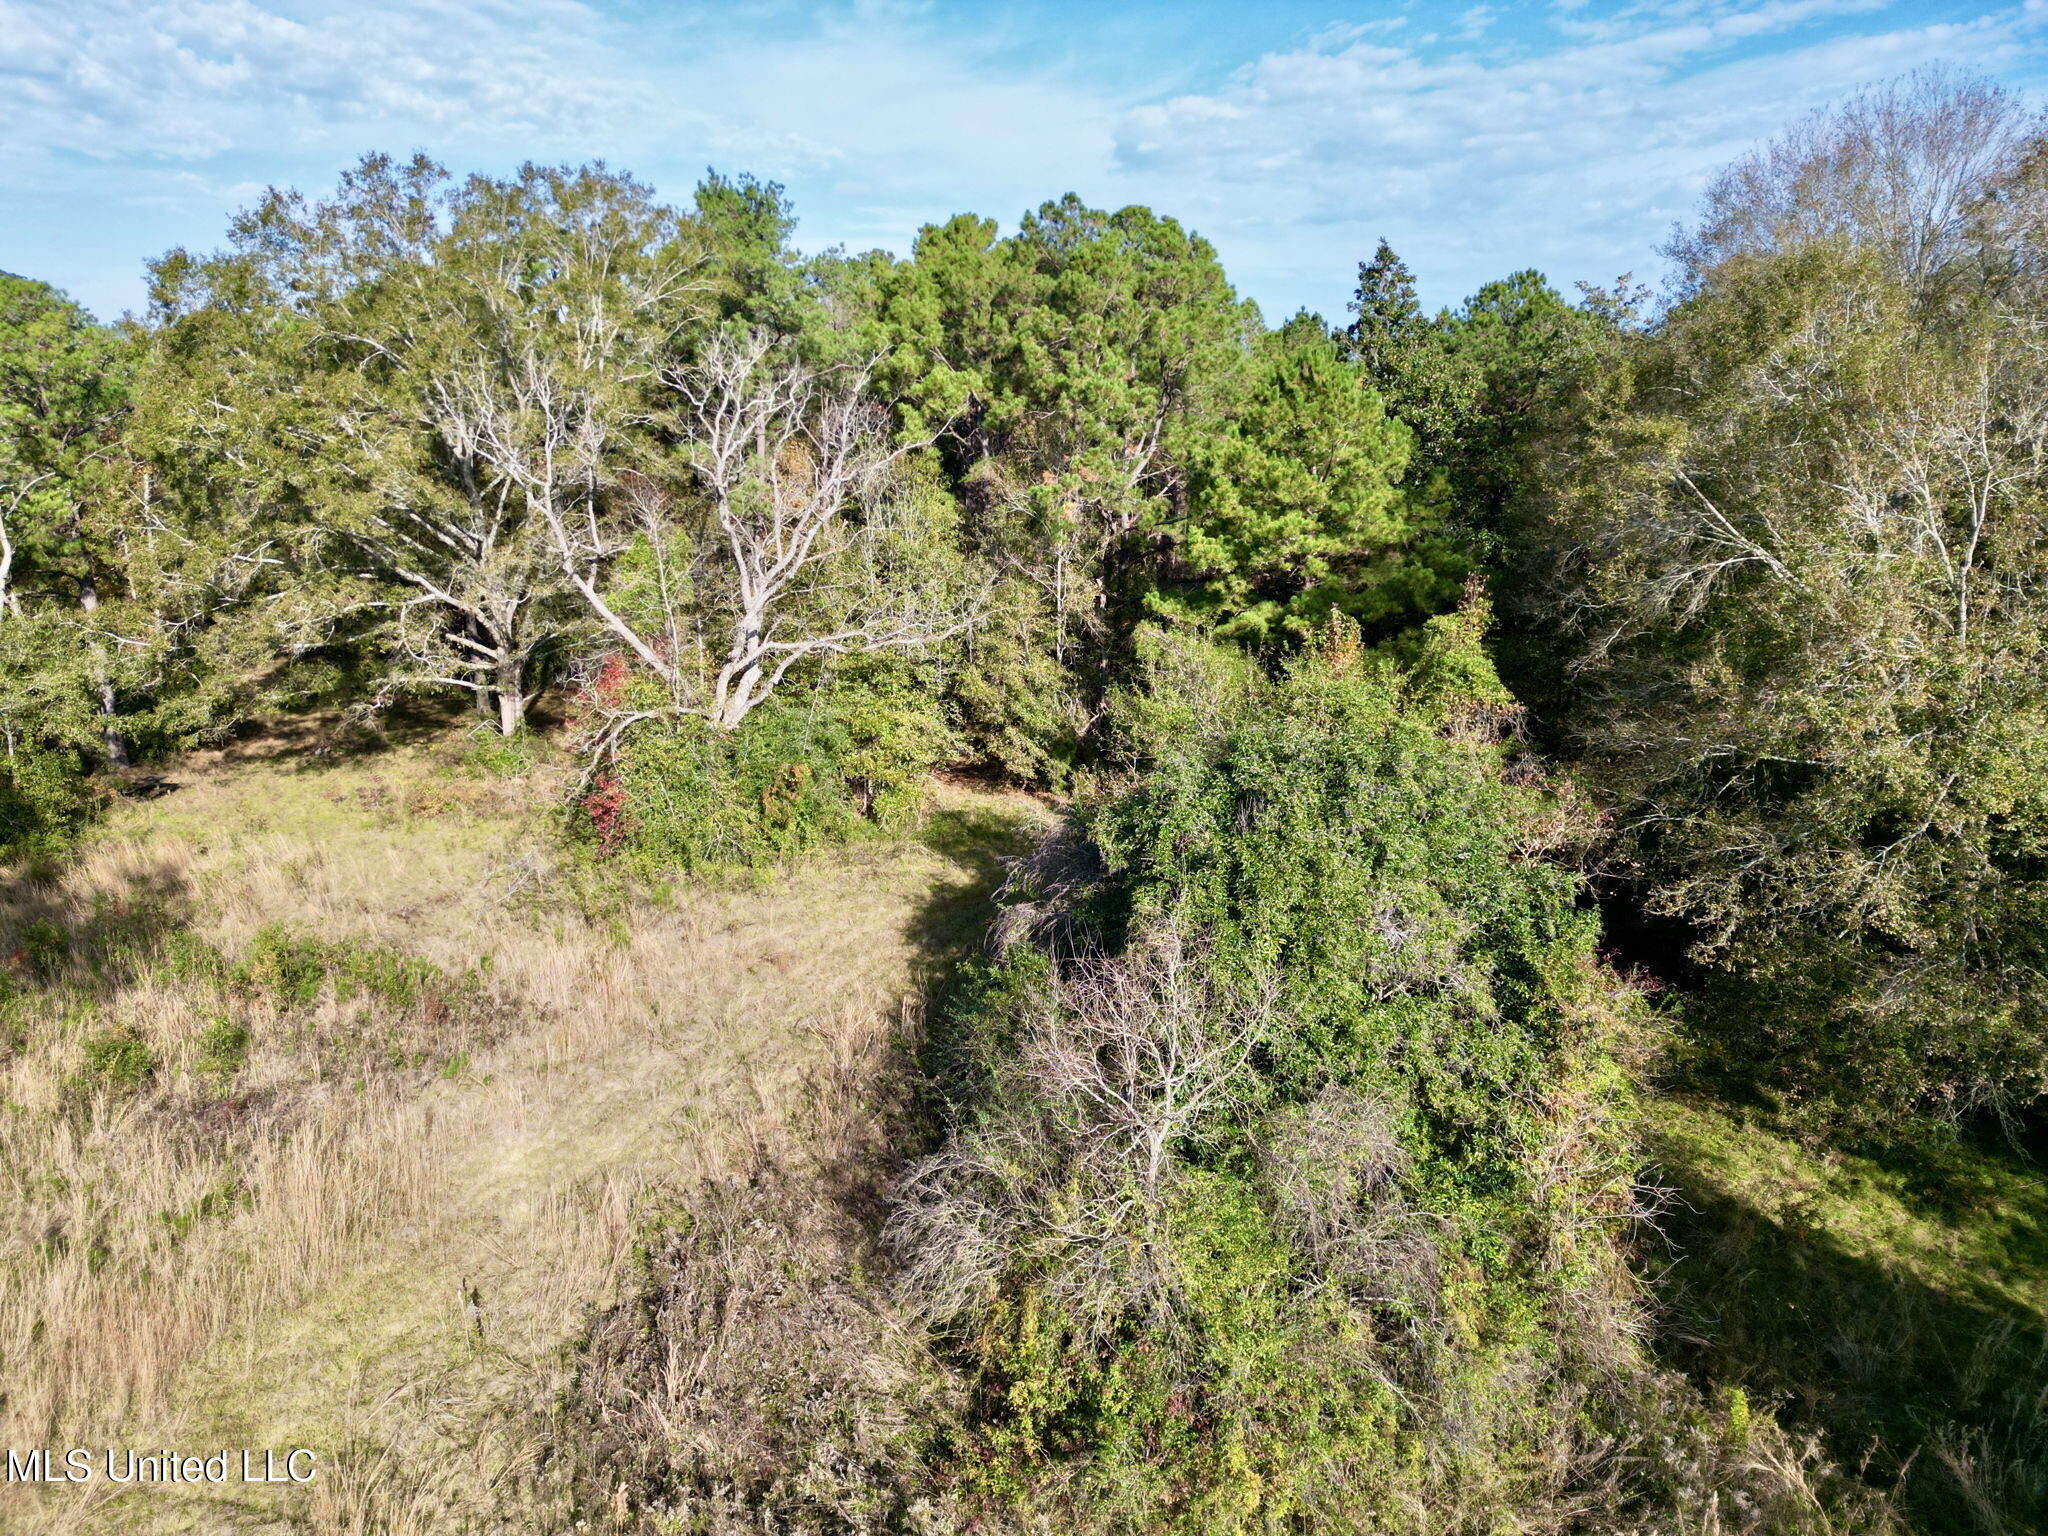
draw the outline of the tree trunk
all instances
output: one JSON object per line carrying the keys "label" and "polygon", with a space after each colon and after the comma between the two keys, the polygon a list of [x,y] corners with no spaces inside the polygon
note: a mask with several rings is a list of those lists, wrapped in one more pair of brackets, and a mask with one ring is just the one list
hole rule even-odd
{"label": "tree trunk", "polygon": [[[487,720],[493,712],[494,700],[491,690],[479,688],[472,693],[474,711],[479,716]],[[486,636],[483,627],[473,615],[464,614],[460,621],[463,632],[480,646],[486,643]]]}
{"label": "tree trunk", "polygon": [[762,658],[758,646],[763,622],[759,612],[745,613],[737,625],[719,681],[720,687],[712,720],[715,729],[735,730],[757,700],[749,699],[753,684],[759,673]]}
{"label": "tree trunk", "polygon": [[511,737],[523,729],[529,700],[524,688],[523,666],[517,660],[501,660],[498,666],[495,693],[497,704],[499,728],[502,736]]}
{"label": "tree trunk", "polygon": [[[114,769],[125,769],[131,764],[125,740],[115,725],[116,705],[115,688],[108,668],[102,665],[97,681],[102,720],[103,747],[108,766]],[[82,611],[89,615],[96,611],[98,604],[96,587],[90,573],[81,577],[79,602]]]}
{"label": "tree trunk", "polygon": [[736,730],[751,707],[747,704],[743,689],[729,695],[712,719],[713,726],[722,731]]}
{"label": "tree trunk", "polygon": [[100,686],[101,713],[103,718],[103,745],[109,768],[124,769],[131,765],[125,739],[114,724],[116,705],[114,684],[103,677]]}

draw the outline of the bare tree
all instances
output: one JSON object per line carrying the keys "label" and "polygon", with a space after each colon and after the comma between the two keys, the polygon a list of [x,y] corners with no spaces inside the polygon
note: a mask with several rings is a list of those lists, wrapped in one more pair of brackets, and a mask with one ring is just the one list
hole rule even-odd
{"label": "bare tree", "polygon": [[1047,1293],[1073,1322],[1103,1335],[1135,1311],[1170,1326],[1179,1286],[1167,1224],[1177,1152],[1213,1113],[1231,1104],[1247,1084],[1249,1063],[1274,1014],[1270,987],[1246,998],[1229,995],[1210,978],[1204,958],[1170,925],[1125,956],[1074,961],[1061,968],[1024,1025],[1002,1111],[962,1133],[909,1173],[888,1232],[905,1261],[904,1294],[933,1322],[963,1316],[1010,1268],[1023,1264],[1044,1277]]}
{"label": "bare tree", "polygon": [[[524,718],[529,696],[529,662],[538,647],[578,626],[550,611],[558,599],[573,604],[577,582],[595,580],[597,570],[563,571],[554,532],[563,519],[577,516],[594,526],[602,478],[630,413],[613,380],[550,355],[527,336],[511,359],[477,356],[433,382],[437,432],[476,493],[456,501],[433,535],[461,556],[462,582],[439,585],[420,573],[394,566],[418,594],[400,605],[399,637],[422,668],[446,654],[457,660],[438,681],[477,689],[498,702],[501,730],[510,735]],[[417,629],[405,621],[410,609],[429,606],[454,615],[457,623],[431,622]]]}
{"label": "bare tree", "polygon": [[1681,287],[1688,290],[1715,264],[1737,255],[1783,250],[1813,241],[1836,240],[1877,251],[1898,279],[1916,288],[1966,250],[1973,204],[1984,186],[2012,172],[2041,123],[2022,101],[1988,80],[1933,66],[1863,92],[1838,107],[1823,109],[1720,174],[1708,189],[1700,224],[1675,238],[1668,252],[1679,262]]}
{"label": "bare tree", "polygon": [[[678,408],[688,492],[678,499],[648,480],[636,481],[615,520],[579,516],[555,501],[545,503],[560,569],[600,622],[670,689],[673,711],[701,716],[717,729],[732,730],[773,693],[797,664],[827,655],[924,648],[966,628],[975,616],[976,599],[953,583],[921,579],[907,567],[920,557],[895,468],[918,444],[891,445],[885,414],[865,397],[866,373],[822,374],[797,361],[775,337],[760,332],[714,339],[697,363],[669,370],[663,379]],[[636,540],[644,541],[655,566],[650,620],[631,617],[603,589],[607,563]]]}
{"label": "bare tree", "polygon": [[203,263],[167,262],[172,317],[233,311],[248,291],[267,297],[269,320],[256,345],[234,339],[196,349],[166,416],[165,454],[206,464],[194,494],[213,505],[229,485],[258,507],[275,566],[299,570],[291,589],[309,644],[353,616],[373,615],[394,656],[386,688],[428,684],[470,691],[508,734],[519,727],[542,680],[537,663],[592,627],[581,599],[564,579],[545,509],[593,506],[605,481],[600,461],[646,410],[641,397],[675,328],[691,316],[701,250],[688,229],[641,185],[597,166],[558,170],[529,166],[505,182],[476,177],[454,187],[438,165],[372,156],[344,176],[336,198],[318,204],[278,191],[238,223],[235,250]]}
{"label": "bare tree", "polygon": [[1404,1302],[1422,1307],[1432,1300],[1438,1281],[1438,1252],[1429,1226],[1435,1218],[1411,1208],[1401,1190],[1411,1170],[1411,1157],[1401,1138],[1396,1106],[1387,1100],[1331,1083],[1313,1099],[1284,1107],[1268,1120],[1258,1145],[1260,1163],[1272,1195],[1276,1228],[1311,1264],[1314,1273],[1371,1303]]}
{"label": "bare tree", "polygon": [[42,483],[52,477],[48,474],[15,477],[0,485],[0,494],[5,494],[6,508],[0,511],[0,616],[19,611],[20,602],[11,580],[17,551],[9,530],[9,522],[17,516],[31,493]]}
{"label": "bare tree", "polygon": [[1229,1097],[1266,1024],[1265,1007],[1239,1015],[1224,1008],[1176,929],[1155,935],[1135,961],[1083,961],[1072,966],[1056,986],[1057,1005],[1023,1050],[1027,1074],[1042,1090],[1073,1102],[1093,1135],[1108,1140],[1135,1174],[1146,1204],[1157,1207],[1163,1190],[1170,1151],[1206,1112]]}

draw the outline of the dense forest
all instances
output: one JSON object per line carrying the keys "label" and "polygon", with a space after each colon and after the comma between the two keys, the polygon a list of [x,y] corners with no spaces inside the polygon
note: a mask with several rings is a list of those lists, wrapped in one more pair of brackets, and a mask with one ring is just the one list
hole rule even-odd
{"label": "dense forest", "polygon": [[[1349,315],[1269,321],[1235,291],[1210,244],[1163,213],[1047,201],[1014,229],[968,214],[923,229],[909,255],[800,252],[780,186],[710,173],[682,207],[602,164],[473,176],[373,153],[320,195],[276,188],[234,219],[221,248],[155,260],[147,315],[102,325],[45,282],[0,275],[0,1068],[0,1355],[10,1376],[106,1295],[200,1294],[306,1190],[275,1170],[327,1134],[328,1099],[283,1084],[288,1049],[337,1104],[468,1079],[526,998],[514,959],[349,944],[260,910],[223,938],[144,885],[128,816],[175,813],[199,764],[303,725],[317,776],[430,740],[456,776],[373,805],[407,860],[442,858],[421,825],[516,783],[523,853],[491,875],[536,943],[646,949],[640,913],[785,909],[803,951],[885,898],[893,849],[979,837],[980,895],[933,930],[846,1149],[812,1159],[766,1145],[682,1185],[651,1180],[525,1421],[519,1474],[430,1499],[294,1507],[300,1529],[684,1532],[2027,1532],[2048,1521],[2048,186],[2048,121],[1991,83],[1929,70],[1810,117],[1720,174],[1665,251],[1665,285],[1556,288],[1521,270],[1432,315],[1391,247],[1362,253]],[[0,1401],[23,1445],[123,1423],[265,1302],[242,1293],[151,1335],[162,1371],[97,1389],[88,1345]],[[179,1193],[132,1233],[106,1212],[139,1136]],[[297,801],[279,807],[189,842],[269,838]],[[857,892],[807,920],[798,896],[831,869]],[[856,1111],[817,1101],[763,1144]],[[123,891],[76,884],[122,849]]]}

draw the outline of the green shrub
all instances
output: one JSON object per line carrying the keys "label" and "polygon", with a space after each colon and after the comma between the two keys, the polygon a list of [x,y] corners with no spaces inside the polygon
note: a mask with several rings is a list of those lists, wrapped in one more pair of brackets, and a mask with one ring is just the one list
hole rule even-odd
{"label": "green shrub", "polygon": [[240,981],[279,1007],[305,1007],[316,1001],[326,981],[329,968],[329,947],[314,937],[293,931],[283,924],[267,924],[256,933],[238,971]]}
{"label": "green shrub", "polygon": [[602,853],[625,853],[633,863],[652,868],[749,864],[800,851],[850,834],[859,815],[841,780],[817,770],[815,760],[831,760],[843,746],[833,723],[769,703],[757,709],[738,731],[718,732],[694,718],[649,722],[630,737],[617,759],[578,803],[587,832]]}
{"label": "green shrub", "polygon": [[87,1037],[83,1047],[84,1060],[78,1085],[87,1091],[104,1090],[119,1093],[134,1092],[147,1085],[157,1072],[156,1053],[131,1025],[105,1028]]}
{"label": "green shrub", "polygon": [[20,751],[0,761],[0,856],[56,852],[70,845],[98,810],[102,800],[79,765],[76,754],[66,749]]}
{"label": "green shrub", "polygon": [[1024,580],[1014,579],[996,585],[982,622],[959,642],[959,659],[946,678],[946,700],[957,719],[963,754],[1021,783],[1062,787],[1071,772],[1077,748],[1075,724],[1069,713],[1071,691],[1061,664],[1044,642],[1054,620],[1045,597]]}
{"label": "green shrub", "polygon": [[419,1007],[449,978],[432,962],[386,946],[331,946],[326,957],[327,970],[338,999],[348,1002],[359,994],[367,995],[395,1009],[407,1010]]}
{"label": "green shrub", "polygon": [[648,871],[760,864],[845,840],[876,824],[897,820],[914,808],[929,771],[949,755],[954,741],[924,669],[901,661],[858,658],[817,688],[771,698],[731,731],[716,730],[697,718],[672,716],[645,721],[625,738],[614,758],[585,788],[573,806],[572,827],[603,856],[620,855]]}
{"label": "green shrub", "polygon": [[528,773],[540,762],[545,750],[545,743],[538,733],[523,729],[508,737],[491,726],[479,726],[468,734],[461,756],[462,763],[471,770],[497,777],[512,778]]}
{"label": "green shrub", "polygon": [[898,657],[856,657],[836,674],[827,701],[842,734],[836,759],[825,767],[841,776],[858,810],[867,820],[887,824],[915,809],[931,770],[954,756],[957,743],[927,668]]}
{"label": "green shrub", "polygon": [[975,1383],[974,1441],[957,1475],[996,1503],[1070,1489],[1073,1528],[1120,1528],[1116,1509],[1147,1508],[1159,1530],[1391,1529],[1400,1509],[1465,1499],[1501,1514],[1564,1510],[1572,1481],[1604,1467],[1602,1437],[1625,1432],[1614,1405],[1641,1377],[1639,1301],[1615,1236],[1632,1216],[1628,997],[1595,962],[1596,923],[1566,858],[1589,822],[1570,793],[1514,758],[1508,704],[1478,644],[1485,614],[1476,607],[1430,624],[1418,665],[1404,672],[1367,653],[1345,621],[1277,681],[1239,657],[1167,638],[1149,649],[1149,687],[1119,702],[1119,737],[1137,775],[1082,809],[1078,824],[1018,870],[1008,934],[1033,933],[969,987],[939,1035],[955,1100],[945,1146],[913,1170],[891,1227],[907,1298],[954,1347]]}
{"label": "green shrub", "polygon": [[49,918],[33,918],[22,924],[16,934],[16,956],[28,974],[44,981],[53,979],[71,958],[73,950],[71,935],[65,928]]}
{"label": "green shrub", "polygon": [[186,955],[181,961],[194,973],[257,995],[279,1008],[308,1008],[327,991],[343,1004],[364,995],[397,1010],[408,1011],[427,1006],[444,990],[474,986],[475,977],[452,979],[432,962],[388,946],[328,941],[273,923],[257,931],[243,960],[233,964],[216,958],[210,968],[203,954]]}
{"label": "green shrub", "polygon": [[217,1017],[198,1038],[195,1068],[202,1076],[224,1082],[233,1078],[246,1063],[250,1034],[245,1023],[222,1014]]}

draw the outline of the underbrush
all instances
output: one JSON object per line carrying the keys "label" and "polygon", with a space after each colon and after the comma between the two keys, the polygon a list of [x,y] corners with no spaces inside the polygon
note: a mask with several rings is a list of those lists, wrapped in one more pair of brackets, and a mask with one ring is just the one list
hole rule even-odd
{"label": "underbrush", "polygon": [[933,691],[911,664],[859,657],[813,689],[769,698],[733,730],[715,730],[699,718],[664,712],[608,736],[607,723],[659,702],[643,696],[651,685],[614,658],[581,696],[586,728],[600,742],[598,766],[575,795],[569,828],[596,855],[650,876],[772,863],[879,830],[898,830],[915,815],[931,770],[949,757],[955,738]]}
{"label": "underbrush", "polygon": [[573,1351],[573,1377],[543,1429],[549,1448],[542,1478],[575,1528],[650,1536],[740,1536],[744,1533],[956,1532],[958,1509],[939,1470],[964,1405],[959,1379],[889,1295],[890,1259],[877,1234],[901,1146],[916,1121],[910,1067],[922,1032],[922,1010],[907,1002],[894,1029],[840,1028],[827,1065],[811,1070],[794,1094],[790,1117],[730,1167],[699,1183],[675,1186],[643,1207],[630,1278],[618,1299],[595,1315]]}
{"label": "underbrush", "polygon": [[949,1027],[949,1133],[904,1179],[889,1230],[898,1302],[924,1323],[967,1384],[968,1408],[938,1472],[973,1517],[1007,1528],[1113,1532],[1839,1531],[1885,1529],[1882,1504],[1768,1425],[1736,1431],[1643,1351],[1649,1316],[1626,1246],[1647,1213],[1630,1139],[1643,1026],[1632,994],[1601,967],[1569,855],[1585,823],[1566,786],[1545,783],[1502,728],[1514,718],[1477,648],[1479,612],[1434,621],[1417,667],[1396,673],[1339,629],[1277,682],[1212,651],[1169,646],[1154,658],[1153,687],[1122,710],[1138,771],[1018,870],[1001,933],[1006,946]]}
{"label": "underbrush", "polygon": [[[1895,1529],[1886,1502],[1761,1408],[1704,1396],[1646,1351],[1652,1313],[1632,1265],[1647,1231],[1634,1137],[1640,1006],[1602,965],[1567,862],[1578,811],[1518,757],[1497,700],[1474,690],[1469,618],[1438,626],[1435,657],[1397,677],[1338,636],[1279,683],[1209,652],[1159,658],[1173,685],[1125,706],[1147,743],[1141,773],[1098,798],[1014,869],[988,958],[966,967],[918,1056],[923,1070],[860,1157],[782,1152],[652,1213],[628,1294],[591,1329],[550,1440],[592,1529],[636,1533],[1242,1532],[1875,1533]],[[841,1139],[822,1112],[792,1145],[828,1149]]]}
{"label": "underbrush", "polygon": [[933,1356],[918,1330],[890,1308],[872,1226],[821,1187],[815,1173],[766,1156],[748,1172],[650,1207],[626,1297],[599,1317],[579,1347],[577,1374],[551,1430],[560,1476],[574,1488],[573,1507],[599,1530],[729,1536],[767,1529],[782,1533],[953,1531],[952,1502],[935,1471],[960,1408],[958,1382]]}
{"label": "underbrush", "polygon": [[103,802],[103,796],[79,766],[76,753],[66,750],[9,752],[0,763],[0,859],[50,857],[69,845],[91,821]]}

